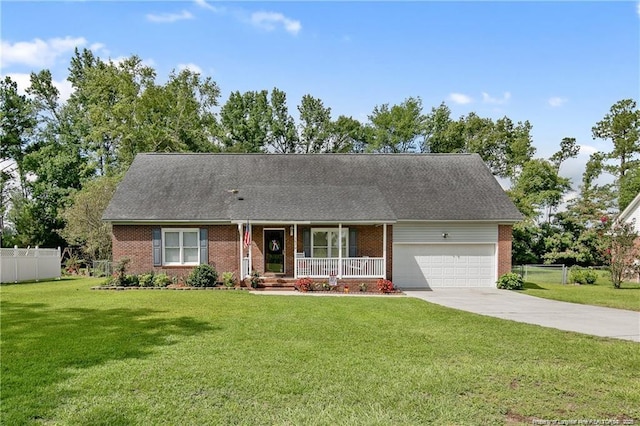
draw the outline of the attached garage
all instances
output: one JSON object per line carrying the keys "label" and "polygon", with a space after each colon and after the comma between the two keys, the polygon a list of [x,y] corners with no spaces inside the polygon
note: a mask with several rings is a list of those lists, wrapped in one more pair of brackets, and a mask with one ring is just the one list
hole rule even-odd
{"label": "attached garage", "polygon": [[495,287],[495,271],[496,267],[495,252],[496,248],[495,244],[398,244],[394,250],[393,261],[394,281],[398,287],[407,289],[414,288],[470,287]]}
{"label": "attached garage", "polygon": [[498,225],[489,223],[451,223],[401,223],[394,226],[393,255],[393,281],[400,289],[416,289],[454,287],[495,287],[497,266]]}

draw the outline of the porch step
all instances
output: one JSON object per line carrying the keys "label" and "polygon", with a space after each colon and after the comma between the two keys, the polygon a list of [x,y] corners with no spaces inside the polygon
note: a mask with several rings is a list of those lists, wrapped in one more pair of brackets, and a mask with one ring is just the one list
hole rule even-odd
{"label": "porch step", "polygon": [[258,285],[258,289],[269,290],[295,290],[295,279],[290,277],[284,277],[268,276],[260,278],[260,284]]}

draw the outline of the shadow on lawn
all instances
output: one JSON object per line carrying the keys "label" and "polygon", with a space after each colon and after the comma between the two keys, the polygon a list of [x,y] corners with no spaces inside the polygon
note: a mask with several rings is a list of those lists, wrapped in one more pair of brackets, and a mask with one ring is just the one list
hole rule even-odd
{"label": "shadow on lawn", "polygon": [[532,282],[524,282],[523,287],[525,289],[531,289],[548,290]]}
{"label": "shadow on lawn", "polygon": [[214,330],[209,324],[186,317],[165,319],[155,316],[161,312],[148,309],[48,309],[48,305],[40,303],[29,304],[2,302],[1,307],[2,316],[1,331],[2,385],[1,392],[2,406],[1,417],[6,424],[18,424],[35,420],[45,420],[48,412],[69,395],[60,395],[54,385],[70,378],[73,368],[85,368],[116,360],[143,358],[154,352],[156,348],[172,344],[182,336],[190,336]]}

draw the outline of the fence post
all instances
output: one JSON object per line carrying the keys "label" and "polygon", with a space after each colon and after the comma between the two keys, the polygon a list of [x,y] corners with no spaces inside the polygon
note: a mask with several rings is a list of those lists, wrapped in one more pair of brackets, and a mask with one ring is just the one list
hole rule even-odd
{"label": "fence post", "polygon": [[562,285],[566,285],[567,281],[567,268],[565,264],[562,264]]}
{"label": "fence post", "polygon": [[[58,265],[60,269],[62,267],[61,262],[61,248],[59,245],[57,248],[57,251]],[[61,274],[59,274],[58,279],[59,281],[61,278]]]}
{"label": "fence post", "polygon": [[18,281],[18,246],[16,245],[14,245],[14,256],[13,254],[14,262],[14,272],[15,274],[14,279],[14,283],[17,283]]}
{"label": "fence post", "polygon": [[39,246],[36,246],[35,249],[34,257],[35,259],[35,274],[36,282],[39,282]]}

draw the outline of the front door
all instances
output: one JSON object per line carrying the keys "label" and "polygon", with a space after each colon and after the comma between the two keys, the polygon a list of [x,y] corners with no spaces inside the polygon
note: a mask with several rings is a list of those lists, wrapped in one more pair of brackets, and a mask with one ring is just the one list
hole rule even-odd
{"label": "front door", "polygon": [[279,229],[277,230],[265,230],[264,234],[265,250],[264,248],[265,258],[265,272],[278,273],[285,273],[284,262],[284,230]]}

